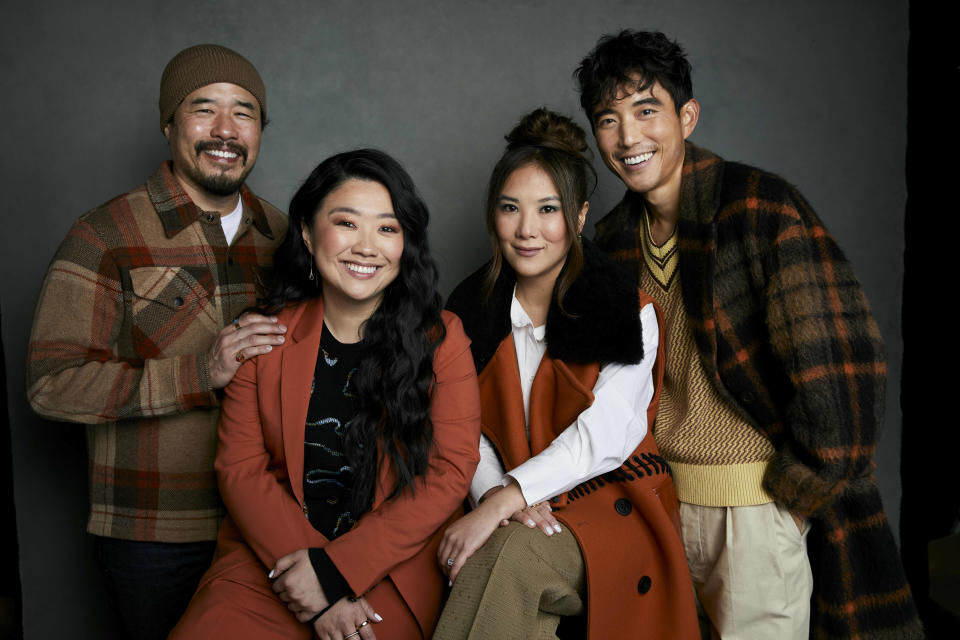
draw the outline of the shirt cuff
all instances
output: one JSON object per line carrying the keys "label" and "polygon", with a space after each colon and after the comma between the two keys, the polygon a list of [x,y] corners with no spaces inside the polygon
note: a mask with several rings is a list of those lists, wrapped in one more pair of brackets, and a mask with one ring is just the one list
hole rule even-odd
{"label": "shirt cuff", "polygon": [[323,548],[309,548],[308,552],[309,558],[315,572],[329,604],[333,604],[346,596],[351,596],[352,592],[346,580]]}
{"label": "shirt cuff", "polygon": [[179,379],[177,382],[178,390],[181,395],[181,404],[184,411],[200,408],[220,407],[223,389],[213,389],[210,378],[209,361],[205,354],[192,354],[179,357],[178,372]]}
{"label": "shirt cuff", "polygon": [[504,485],[512,478],[516,481],[528,506],[552,497],[551,491],[555,486],[555,481],[552,477],[555,469],[555,461],[539,458],[535,456],[516,467],[504,476]]}
{"label": "shirt cuff", "polygon": [[496,486],[504,486],[504,469],[499,460],[496,450],[486,437],[481,435],[479,446],[480,456],[480,461],[475,471],[468,496],[472,507],[476,507],[479,501],[486,492]]}

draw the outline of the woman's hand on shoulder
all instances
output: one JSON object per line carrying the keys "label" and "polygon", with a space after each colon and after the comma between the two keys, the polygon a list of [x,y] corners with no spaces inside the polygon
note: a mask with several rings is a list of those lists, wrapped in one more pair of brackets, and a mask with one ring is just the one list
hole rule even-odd
{"label": "woman's hand on shoulder", "polygon": [[[514,513],[510,519],[525,525],[530,528],[540,528],[546,535],[550,536],[556,533],[560,533],[562,529],[560,524],[552,513],[552,508],[548,502],[544,501],[527,507]],[[509,520],[502,520],[499,526],[508,526]]]}
{"label": "woman's hand on shoulder", "polygon": [[313,622],[314,631],[320,640],[346,640],[352,638],[360,638],[364,640],[376,640],[372,626],[382,621],[382,617],[374,611],[370,604],[363,597],[355,599],[344,597],[339,600],[325,613]]}
{"label": "woman's hand on shoulder", "polygon": [[287,608],[294,613],[300,622],[308,622],[314,615],[328,606],[328,602],[310,560],[307,549],[301,549],[278,559],[268,577],[274,579],[273,590],[283,602],[287,603]]}
{"label": "woman's hand on shoulder", "polygon": [[510,514],[522,509],[525,502],[519,487],[515,481],[499,490],[487,492],[479,505],[447,528],[438,550],[437,558],[442,570],[447,574],[451,585],[468,559],[483,545],[502,522],[508,519]]}

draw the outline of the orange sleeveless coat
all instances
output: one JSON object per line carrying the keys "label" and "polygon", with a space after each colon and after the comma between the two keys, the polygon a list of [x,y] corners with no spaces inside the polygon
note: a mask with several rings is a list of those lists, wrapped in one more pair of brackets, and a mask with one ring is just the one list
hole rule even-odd
{"label": "orange sleeveless coat", "polygon": [[[551,501],[557,518],[577,537],[587,571],[587,620],[588,638],[636,637],[673,639],[698,637],[693,593],[681,539],[678,503],[668,467],[658,453],[651,431],[620,468],[587,481]],[[479,377],[482,412],[482,430],[499,452],[507,471],[541,452],[593,402],[593,388],[600,370],[599,364],[576,365],[555,360],[545,353],[533,383],[530,399],[530,440],[525,436],[523,399],[512,336],[507,336]],[[648,409],[648,425],[655,419],[663,373],[663,333],[654,368],[655,393]],[[645,293],[641,295],[641,307],[652,300]]]}
{"label": "orange sleeveless coat", "polygon": [[[584,239],[584,268],[563,302],[571,314],[561,314],[552,306],[547,319],[547,349],[534,379],[530,396],[528,441],[518,366],[509,323],[509,302],[513,288],[513,275],[506,267],[488,297],[482,293],[487,267],[481,268],[460,285],[448,301],[448,308],[460,315],[471,342],[480,385],[482,432],[492,441],[508,471],[541,452],[594,401],[593,388],[598,378],[601,362],[637,362],[642,351],[636,313],[653,299],[629,285],[628,280]],[[693,593],[680,532],[678,503],[668,466],[659,455],[652,434],[664,369],[663,324],[660,320],[660,342],[653,370],[654,395],[648,409],[648,434],[622,466],[587,481],[551,501],[556,516],[577,538],[586,567],[587,637],[591,639],[624,638],[681,639],[700,638]]]}

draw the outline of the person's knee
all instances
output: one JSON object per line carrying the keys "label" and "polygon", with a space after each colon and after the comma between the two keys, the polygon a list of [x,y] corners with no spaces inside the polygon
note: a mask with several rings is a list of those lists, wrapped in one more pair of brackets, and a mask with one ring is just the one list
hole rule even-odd
{"label": "person's knee", "polygon": [[485,544],[483,548],[489,556],[495,554],[497,563],[505,563],[509,566],[515,566],[529,560],[537,545],[539,538],[546,538],[545,534],[538,529],[528,527],[520,523],[512,522],[507,526],[498,528]]}
{"label": "person's knee", "polygon": [[169,636],[170,640],[190,640],[204,638],[254,637],[268,639],[310,638],[310,628],[298,622],[281,601],[271,593],[264,592],[254,586],[226,580],[214,580],[201,586],[191,601],[186,612]]}
{"label": "person's knee", "polygon": [[504,571],[511,573],[528,574],[535,569],[543,574],[544,579],[550,579],[557,573],[561,579],[575,584],[583,581],[583,563],[578,544],[572,533],[568,531],[548,536],[537,528],[531,528],[519,523],[512,522],[508,526],[499,528],[474,556],[479,565],[489,567],[491,572]]}

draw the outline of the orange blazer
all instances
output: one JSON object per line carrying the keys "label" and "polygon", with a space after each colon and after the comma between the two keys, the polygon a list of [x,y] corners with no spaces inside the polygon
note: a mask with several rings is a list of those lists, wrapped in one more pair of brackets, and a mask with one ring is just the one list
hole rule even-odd
{"label": "orange blazer", "polygon": [[364,594],[389,575],[427,638],[431,635],[440,610],[445,580],[434,558],[446,522],[457,516],[479,459],[480,403],[476,376],[468,340],[457,317],[445,311],[446,337],[434,356],[435,385],[432,392],[431,411],[435,443],[426,475],[416,481],[415,489],[387,502],[385,496],[395,481],[391,467],[382,463],[373,505],[352,530],[331,541],[314,529],[304,513],[303,476],[304,437],[310,388],[318,354],[323,315],[322,299],[314,299],[280,312],[278,321],[288,326],[286,342],[269,353],[244,363],[227,389],[221,412],[215,465],[221,493],[229,514],[221,527],[215,560],[200,586],[228,573],[231,580],[248,578],[262,587],[266,573],[279,557],[302,548],[323,547],[357,596]]}

